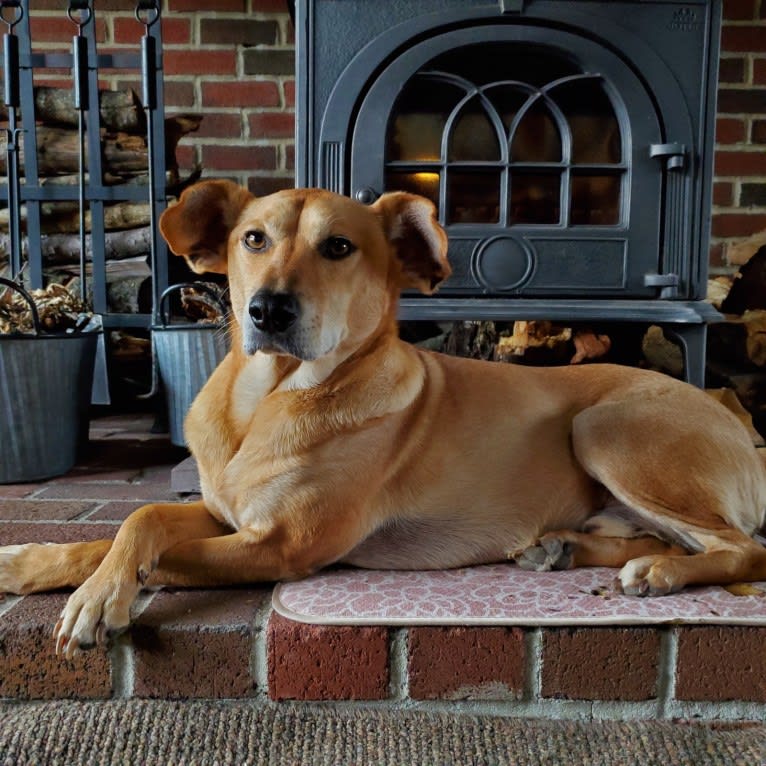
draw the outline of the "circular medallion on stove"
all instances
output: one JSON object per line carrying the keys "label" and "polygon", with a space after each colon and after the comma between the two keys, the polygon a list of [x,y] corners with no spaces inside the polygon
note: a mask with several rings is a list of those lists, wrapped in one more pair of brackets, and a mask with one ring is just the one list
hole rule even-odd
{"label": "circular medallion on stove", "polygon": [[534,271],[535,253],[531,244],[523,238],[510,235],[500,235],[479,242],[473,252],[471,260],[471,272],[476,281],[490,291],[501,292],[518,289],[528,281]]}

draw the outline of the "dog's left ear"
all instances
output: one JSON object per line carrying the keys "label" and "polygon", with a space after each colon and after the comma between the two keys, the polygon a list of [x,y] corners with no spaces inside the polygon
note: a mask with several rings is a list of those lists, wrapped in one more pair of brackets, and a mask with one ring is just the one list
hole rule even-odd
{"label": "dog's left ear", "polygon": [[403,192],[391,192],[382,195],[371,207],[381,218],[387,238],[394,247],[402,268],[401,288],[415,287],[425,294],[432,294],[436,289],[452,272],[447,259],[447,235],[436,219],[436,209],[430,201],[423,197]]}
{"label": "dog's left ear", "polygon": [[229,233],[236,224],[242,210],[254,197],[248,190],[228,180],[205,180],[188,187],[181,195],[179,201],[166,209],[160,217],[160,231],[174,254],[184,257],[192,270],[200,274],[208,272],[227,273],[227,249]]}

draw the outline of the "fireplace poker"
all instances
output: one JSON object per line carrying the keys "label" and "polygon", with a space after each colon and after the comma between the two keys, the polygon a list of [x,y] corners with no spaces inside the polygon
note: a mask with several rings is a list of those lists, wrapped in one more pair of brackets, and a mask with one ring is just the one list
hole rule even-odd
{"label": "fireplace poker", "polygon": [[[1,0],[0,5],[0,17],[7,27],[3,42],[4,80],[4,103],[7,109],[8,121],[6,150],[7,166],[10,253],[9,258],[11,279],[15,281],[19,279],[22,263],[21,225],[20,195],[19,138],[23,130],[18,127],[18,110],[20,105],[19,90],[19,51],[18,40],[14,29],[24,16],[20,0]],[[12,9],[13,15],[6,18],[6,9]]]}

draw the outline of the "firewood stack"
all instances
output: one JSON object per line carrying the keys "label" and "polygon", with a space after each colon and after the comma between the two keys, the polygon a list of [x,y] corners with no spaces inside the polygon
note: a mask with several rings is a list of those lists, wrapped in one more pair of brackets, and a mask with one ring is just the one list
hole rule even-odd
{"label": "firewood stack", "polygon": [[766,435],[766,232],[762,232],[738,244],[737,260],[742,264],[735,277],[719,277],[711,281],[709,293],[711,301],[727,317],[725,322],[709,326],[707,371],[714,384],[732,388],[747,410],[752,414],[755,427]]}
{"label": "firewood stack", "polygon": [[[150,249],[149,202],[123,202],[105,205],[107,280],[110,312],[137,313],[139,289],[150,273],[147,258]],[[145,116],[137,95],[130,89],[100,91],[100,108],[103,185],[148,184],[148,157]],[[79,152],[78,115],[74,108],[71,89],[38,86],[34,91],[37,121],[38,167],[41,185],[77,185]],[[64,284],[76,292],[79,267],[79,208],[76,201],[42,203],[41,208],[41,229],[44,272],[48,279]],[[195,115],[177,115],[165,119],[167,188],[177,191],[199,175],[198,170],[182,184],[175,155],[177,144],[183,136],[198,129],[202,117]],[[0,212],[0,275],[5,270],[9,249],[8,210],[3,208]],[[5,174],[6,153],[0,151],[0,174]],[[86,215],[86,230],[90,232],[90,217]],[[24,159],[22,150],[21,174],[24,178]],[[7,119],[0,105],[0,121]],[[25,235],[23,245],[25,253],[27,245]]]}

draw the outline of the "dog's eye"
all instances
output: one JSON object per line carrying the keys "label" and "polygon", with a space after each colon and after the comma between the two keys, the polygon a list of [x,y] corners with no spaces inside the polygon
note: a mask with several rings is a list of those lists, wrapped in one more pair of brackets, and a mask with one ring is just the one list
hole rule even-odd
{"label": "dog's eye", "polygon": [[264,250],[268,244],[268,240],[264,232],[257,230],[251,230],[246,232],[243,238],[243,245],[249,250],[256,252]]}
{"label": "dog's eye", "polygon": [[326,258],[332,260],[339,260],[347,257],[353,253],[356,249],[352,242],[344,237],[334,236],[327,239],[320,247],[321,254]]}

